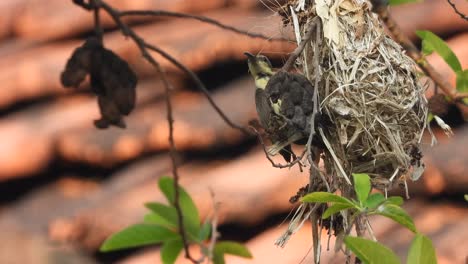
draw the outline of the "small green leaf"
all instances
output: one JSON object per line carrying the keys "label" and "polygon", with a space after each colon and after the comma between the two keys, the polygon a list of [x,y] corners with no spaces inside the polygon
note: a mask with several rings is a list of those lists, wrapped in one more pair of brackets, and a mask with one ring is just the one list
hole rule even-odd
{"label": "small green leaf", "polygon": [[[198,210],[190,196],[183,188],[179,187],[179,202],[184,220],[184,226],[188,232],[196,237],[199,232],[201,223],[200,222]],[[171,205],[174,205],[175,194],[174,183],[173,179],[169,177],[162,177],[159,181],[159,187],[166,197],[168,201]]]}
{"label": "small green leaf", "polygon": [[247,247],[240,243],[231,241],[223,241],[216,243],[216,244],[214,248],[214,252],[219,252],[223,254],[226,254],[233,255],[245,258],[252,258],[252,256],[250,252]]}
{"label": "small green leaf", "polygon": [[200,230],[199,236],[198,237],[199,241],[203,241],[209,238],[211,234],[212,229],[212,225],[211,222],[207,221],[202,226]]}
{"label": "small green leaf", "polygon": [[225,260],[224,255],[222,252],[215,252],[217,251],[213,252],[213,258],[212,260],[213,264],[225,264]]}
{"label": "small green leaf", "polygon": [[437,259],[433,245],[430,239],[425,236],[421,234],[416,234],[416,235],[411,244],[408,255],[407,259],[407,263],[416,264],[437,264]]}
{"label": "small green leaf", "polygon": [[346,245],[363,263],[372,264],[399,264],[400,262],[399,258],[395,253],[385,246],[376,242],[362,238],[356,237],[347,236],[344,240]]}
{"label": "small green leaf", "polygon": [[224,254],[228,254],[237,256],[245,258],[252,258],[252,256],[248,249],[243,245],[239,243],[230,241],[217,242],[213,250],[213,263],[216,264],[225,264]]}
{"label": "small green leaf", "polygon": [[464,197],[465,201],[467,201],[468,203],[468,194],[465,194]]}
{"label": "small green leaf", "polygon": [[368,198],[364,204],[364,206],[370,209],[374,209],[379,205],[385,201],[385,198],[383,194],[379,193],[372,193],[374,194],[370,194]]}
{"label": "small green leaf", "polygon": [[163,263],[166,264],[171,264],[175,263],[176,260],[183,248],[183,243],[181,238],[179,236],[179,238],[171,240],[164,242],[161,248],[161,258]]}
{"label": "small green leaf", "polygon": [[453,71],[458,72],[462,71],[462,68],[460,62],[456,56],[447,44],[443,40],[433,33],[429,31],[419,30],[415,32],[422,40],[423,53],[427,54],[431,54],[433,51],[437,52],[452,69]]}
{"label": "small green leaf", "polygon": [[104,241],[100,249],[100,251],[104,252],[127,248],[129,248],[153,244],[160,243],[167,240],[176,238],[179,235],[163,227],[155,225],[145,224],[135,224],[127,228],[112,235]]}
{"label": "small green leaf", "polygon": [[326,202],[345,204],[352,206],[350,207],[355,207],[355,205],[353,202],[346,198],[338,195],[326,192],[314,192],[309,194],[308,194],[301,198],[302,203],[303,202],[318,203],[328,203]]}
{"label": "small green leaf", "polygon": [[353,208],[355,206],[351,205],[338,203],[336,203],[334,204],[326,209],[327,210],[323,213],[322,218],[325,219],[329,218],[330,216],[339,212],[342,210],[344,210],[349,208]]}
{"label": "small green leaf", "polygon": [[456,75],[456,88],[458,92],[468,92],[468,69],[465,69],[467,70],[457,72]]}
{"label": "small green leaf", "polygon": [[353,173],[354,184],[354,188],[357,195],[358,199],[361,204],[364,204],[371,190],[371,185],[369,176],[367,174],[359,173]]}
{"label": "small green leaf", "polygon": [[415,3],[423,1],[421,0],[389,0],[389,5],[397,5],[411,3]]}
{"label": "small green leaf", "polygon": [[144,223],[162,226],[168,229],[173,230],[177,230],[177,226],[176,226],[172,223],[168,221],[163,217],[155,213],[149,213],[144,216]]}
{"label": "small green leaf", "polygon": [[404,226],[413,232],[416,233],[416,228],[413,221],[409,215],[400,207],[396,205],[387,203],[384,203],[379,206],[374,213],[377,214],[385,216],[392,219],[393,220]]}
{"label": "small green leaf", "polygon": [[386,198],[386,203],[394,204],[395,205],[399,206],[403,205],[404,201],[402,197],[398,196],[392,196],[387,199]]}
{"label": "small green leaf", "polygon": [[145,216],[145,221],[147,220],[151,220],[150,222],[164,226],[170,229],[176,229],[178,225],[177,213],[175,208],[170,206],[165,205],[160,203],[146,203],[145,206],[153,212]]}

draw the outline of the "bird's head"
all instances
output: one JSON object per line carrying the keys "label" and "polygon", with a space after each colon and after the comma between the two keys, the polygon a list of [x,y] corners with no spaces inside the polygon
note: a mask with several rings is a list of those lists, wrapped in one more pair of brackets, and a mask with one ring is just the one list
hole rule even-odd
{"label": "bird's head", "polygon": [[274,74],[271,63],[267,57],[263,55],[256,55],[256,56],[248,52],[243,53],[247,56],[248,60],[248,65],[250,73],[251,73],[254,78],[265,77],[269,77],[273,75]]}

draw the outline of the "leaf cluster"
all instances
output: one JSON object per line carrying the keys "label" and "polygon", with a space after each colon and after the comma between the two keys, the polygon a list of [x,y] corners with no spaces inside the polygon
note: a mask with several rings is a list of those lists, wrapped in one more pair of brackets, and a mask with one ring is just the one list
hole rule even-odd
{"label": "leaf cluster", "polygon": [[[371,193],[371,185],[370,178],[367,174],[359,173],[353,174],[354,184],[354,190],[356,194],[357,200],[347,198],[336,194],[325,192],[315,192],[305,195],[301,200],[302,202],[315,203],[325,203],[330,205],[321,216],[325,219],[344,210],[348,210],[354,216],[359,216],[380,215],[391,219],[412,231],[415,235],[409,251],[407,263],[436,263],[435,251],[430,240],[426,237],[418,232],[412,219],[401,206],[404,200],[399,196],[385,197],[380,193]],[[364,263],[386,263],[393,264],[400,263],[399,259],[392,251],[380,243],[358,237],[347,236],[344,241],[347,247]]]}
{"label": "leaf cluster", "polygon": [[[159,188],[166,198],[168,204],[153,202],[144,205],[151,211],[144,216],[143,223],[136,224],[128,227],[110,236],[102,245],[100,251],[105,252],[148,245],[161,244],[161,259],[164,264],[173,264],[184,247],[181,230],[175,205],[175,191],[173,178],[167,177],[162,177],[159,181]],[[245,246],[239,243],[231,241],[224,241],[216,242],[211,250],[205,243],[209,238],[216,235],[212,233],[213,227],[210,221],[201,222],[198,210],[189,194],[183,188],[179,187],[179,204],[182,212],[183,226],[189,244],[195,244],[200,246],[204,256],[209,256],[212,262],[216,264],[224,264],[224,254],[234,255],[246,258],[252,258],[251,254]]]}
{"label": "leaf cluster", "polygon": [[[435,52],[445,61],[456,74],[456,88],[458,92],[468,92],[468,69],[462,69],[461,63],[456,55],[444,41],[432,32],[423,30],[419,30],[415,32],[422,40],[422,51],[425,56],[429,55]],[[468,98],[464,98],[463,102],[468,105]]]}

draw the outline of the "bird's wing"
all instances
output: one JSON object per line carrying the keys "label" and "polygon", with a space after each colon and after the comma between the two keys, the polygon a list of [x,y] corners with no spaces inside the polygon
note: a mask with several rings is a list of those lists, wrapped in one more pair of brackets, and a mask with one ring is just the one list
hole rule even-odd
{"label": "bird's wing", "polygon": [[264,129],[268,129],[269,127],[270,117],[272,112],[272,108],[268,98],[266,95],[265,90],[256,88],[256,91],[255,96],[255,100],[256,108],[259,118],[260,122]]}

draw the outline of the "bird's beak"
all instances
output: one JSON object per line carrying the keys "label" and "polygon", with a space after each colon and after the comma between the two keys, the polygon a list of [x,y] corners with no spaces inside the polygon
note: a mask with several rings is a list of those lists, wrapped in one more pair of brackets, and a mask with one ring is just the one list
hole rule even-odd
{"label": "bird's beak", "polygon": [[248,52],[244,52],[244,55],[246,55],[250,61],[251,59],[254,60],[255,58],[256,57],[252,54]]}

